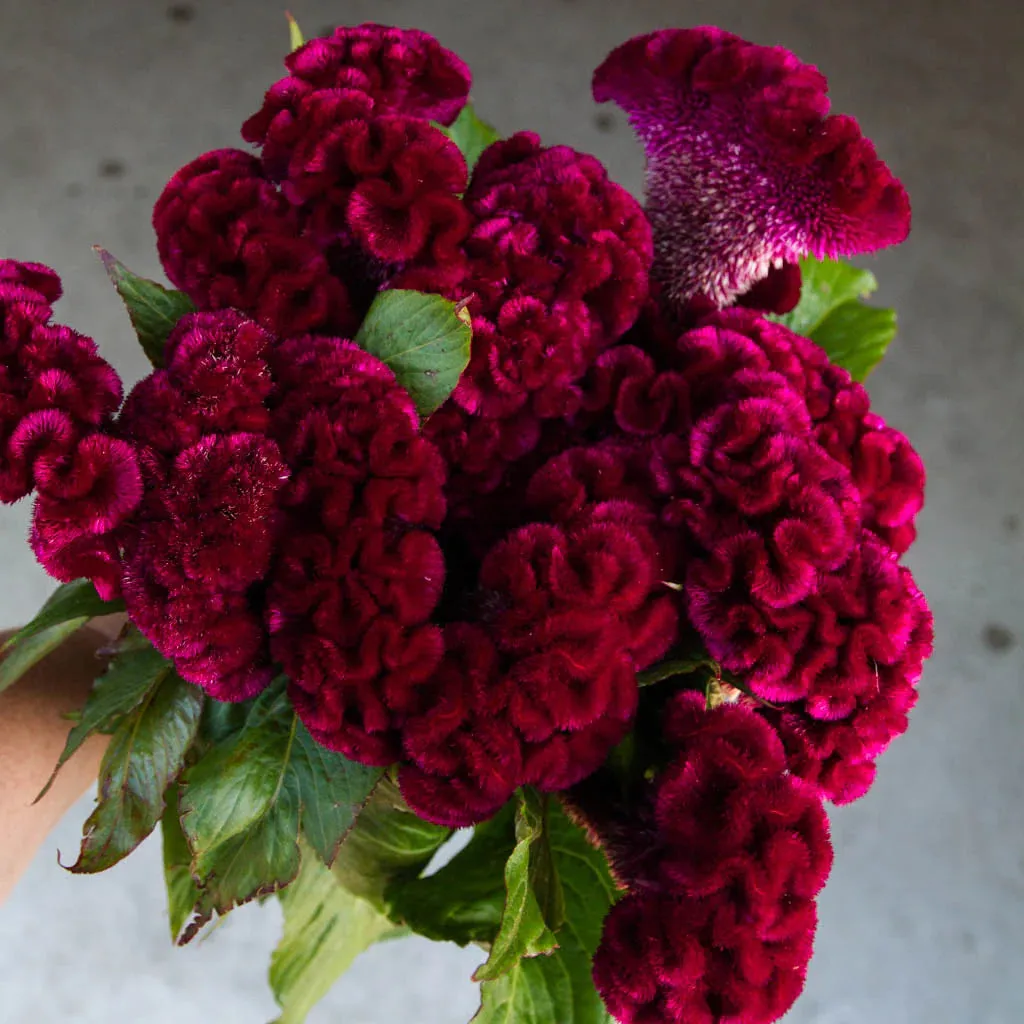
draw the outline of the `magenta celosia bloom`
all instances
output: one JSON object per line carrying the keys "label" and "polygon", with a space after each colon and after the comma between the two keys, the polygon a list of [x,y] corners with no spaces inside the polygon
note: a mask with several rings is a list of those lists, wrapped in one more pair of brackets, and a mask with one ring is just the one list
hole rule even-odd
{"label": "magenta celosia bloom", "polygon": [[904,438],[870,413],[866,392],[808,341],[746,309],[716,313],[672,342],[660,337],[649,354],[624,344],[601,355],[583,382],[583,407],[594,411],[590,429],[610,436],[584,459],[574,452],[552,461],[534,484],[541,507],[577,504],[596,485],[607,496],[638,496],[660,512],[659,543],[664,552],[672,534],[685,614],[711,654],[763,699],[784,704],[783,728],[794,770],[837,801],[861,796],[874,775],[874,759],[905,727],[922,661],[930,650],[930,615],[908,572],[894,562],[914,534],[913,518],[924,498],[920,461]]}
{"label": "magenta celosia bloom", "polygon": [[916,537],[915,517],[924,504],[925,473],[923,463],[906,438],[871,411],[869,393],[845,371],[831,362],[823,350],[811,341],[750,311],[732,308],[702,319],[702,324],[739,332],[753,340],[767,359],[766,366],[783,375],[804,400],[814,426],[814,438],[830,456],[848,468],[862,501],[862,524],[883,539],[898,555],[904,553]]}
{"label": "magenta celosia bloom", "polygon": [[[342,262],[359,280],[380,285],[399,268],[411,273],[418,262],[437,269],[462,260],[460,245],[470,226],[470,217],[459,195],[466,189],[466,163],[458,148],[430,122],[450,123],[465,103],[471,79],[465,64],[426,33],[365,24],[357,28],[338,28],[330,38],[310,41],[285,59],[291,74],[268,90],[263,108],[243,125],[243,137],[260,146],[262,167],[301,214],[304,237],[313,239],[335,269]],[[351,259],[352,248],[361,258]]]}
{"label": "magenta celosia bloom", "polygon": [[260,162],[250,154],[228,148],[204,154],[175,173],[156,202],[153,217],[160,257],[168,277],[202,309],[234,308],[244,312],[276,335],[289,336],[312,331],[348,334],[358,325],[346,285],[332,272],[324,252],[301,234],[301,217],[262,172]]}
{"label": "magenta celosia bloom", "polygon": [[323,245],[350,241],[360,247],[370,259],[400,266],[419,259],[454,258],[470,226],[470,218],[459,196],[466,189],[466,163],[455,144],[430,124],[412,116],[388,115],[369,118],[351,118],[326,125],[323,131],[309,136],[293,155],[282,190],[307,217],[308,232]]}
{"label": "magenta celosia bloom", "polygon": [[593,361],[633,324],[647,296],[647,277],[652,256],[650,228],[636,201],[612,181],[597,160],[563,146],[544,148],[533,133],[521,133],[489,147],[478,162],[465,201],[474,224],[463,246],[466,261],[465,276],[444,289],[452,298],[470,295],[475,327],[472,360],[450,401],[427,426],[451,465],[459,467],[453,479],[453,505],[473,516],[472,495],[492,491],[504,480],[508,466],[536,448],[545,432],[557,434],[560,422],[580,411],[582,378]]}
{"label": "magenta celosia bloom", "polygon": [[242,700],[265,687],[279,663],[288,674],[296,707],[316,739],[364,762],[386,764],[398,757],[397,727],[412,688],[430,673],[441,654],[440,633],[427,623],[444,581],[444,560],[431,533],[444,516],[443,468],[433,447],[418,435],[418,421],[412,401],[383,364],[351,343],[326,337],[302,337],[280,343],[235,311],[185,316],[168,339],[165,368],[139,383],[126,402],[121,429],[140,447],[147,486],[146,501],[125,535],[126,596],[133,619],[185,677],[222,700]]}
{"label": "magenta celosia bloom", "polygon": [[656,275],[665,285],[667,297],[679,305],[697,296],[722,307],[766,277],[770,270],[809,254],[823,258],[871,251],[903,241],[909,231],[910,211],[907,195],[850,116],[828,115],[827,81],[821,73],[782,48],[755,46],[721,29],[707,27],[684,30],[665,30],[634,38],[613,51],[594,74],[594,96],[599,102],[614,101],[628,114],[648,153],[647,208],[657,243]]}
{"label": "magenta celosia bloom", "polygon": [[648,801],[640,800],[631,810],[638,820],[597,823],[619,879],[632,891],[609,913],[594,964],[594,980],[610,1011],[624,1024],[717,1024],[728,1021],[768,1024],[786,1012],[802,989],[816,926],[815,898],[826,881],[833,860],[826,817],[813,791],[786,773],[786,756],[776,733],[754,710],[734,704],[707,711],[701,694],[684,691],[671,702],[664,723],[665,738],[674,751],[673,763],[654,780]]}
{"label": "magenta celosia bloom", "polygon": [[923,663],[932,652],[933,626],[931,613],[909,570],[898,565],[882,543],[868,535],[851,563],[779,629],[788,640],[793,674],[807,687],[803,701],[763,711],[778,727],[789,756],[791,771],[815,785],[824,796],[842,805],[863,796],[875,778],[875,758],[907,728],[907,715],[917,701],[916,687]]}
{"label": "magenta celosia bloom", "polygon": [[[531,784],[549,792],[570,787],[596,770],[629,727],[637,703],[636,671],[659,659],[675,640],[678,624],[673,603],[661,582],[672,571],[651,532],[655,517],[629,501],[571,504],[537,499],[537,506],[547,505],[553,522],[518,528],[493,547],[482,562],[476,599],[479,623],[447,627],[445,661],[426,687],[423,708],[404,725],[403,740],[408,762],[399,776],[405,798],[425,818],[454,826],[468,825],[492,815],[519,785]],[[559,486],[555,482],[536,488],[544,496]]]}
{"label": "magenta celosia bloom", "polygon": [[30,541],[40,563],[57,579],[66,582],[83,577],[92,579],[102,597],[111,598],[120,593],[120,553],[112,534],[139,503],[142,488],[134,452],[126,443],[109,436],[112,416],[121,402],[121,383],[115,371],[99,355],[94,341],[68,328],[50,323],[51,305],[62,293],[59,278],[45,266],[0,260],[0,312],[4,331],[0,337],[0,501],[13,502],[37,490]]}
{"label": "magenta celosia bloom", "polygon": [[368,23],[357,27],[338,27],[329,38],[310,40],[284,60],[290,74],[270,88],[260,111],[245,122],[241,131],[246,141],[260,145],[270,175],[282,178],[294,150],[311,132],[319,135],[326,121],[340,121],[338,104],[344,104],[346,113],[357,106],[365,115],[394,113],[449,125],[467,101],[472,74],[462,60],[423,31],[387,27]]}
{"label": "magenta celosia bloom", "polygon": [[[688,436],[658,438],[651,469],[668,499],[662,518],[683,528],[688,548],[685,595],[688,616],[713,656],[762,698],[787,704],[785,723],[795,771],[813,780],[833,799],[848,800],[862,794],[873,776],[873,760],[904,727],[922,662],[930,650],[931,616],[908,571],[895,565],[895,554],[882,543],[909,531],[921,498],[920,477],[907,486],[899,478],[909,447],[894,449],[899,457],[888,463],[888,449],[872,462],[863,452],[876,434],[890,441],[889,427],[868,417],[861,390],[808,342],[747,312],[721,313],[677,342],[678,370],[687,381],[694,424]],[[887,512],[888,523],[879,522],[879,508]]]}
{"label": "magenta celosia bloom", "polygon": [[429,622],[446,580],[444,558],[432,532],[444,519],[444,467],[434,447],[421,436],[415,406],[387,367],[354,345],[330,339],[301,338],[282,344],[272,360],[280,392],[273,406],[273,429],[292,474],[281,501],[288,519],[277,565],[268,578],[267,615],[272,651],[289,676],[291,697],[315,739],[364,763],[389,764],[399,756],[398,727],[416,698],[416,690],[440,661],[443,646],[439,629]]}
{"label": "magenta celosia bloom", "polygon": [[816,591],[824,575],[842,566],[850,556],[860,521],[860,500],[847,469],[826,453],[814,438],[806,403],[781,375],[764,369],[765,359],[753,340],[739,332],[708,326],[690,332],[678,342],[688,388],[693,425],[686,435],[669,435],[658,438],[652,470],[663,492],[670,497],[664,516],[687,532],[692,551],[691,571],[725,592],[740,586],[769,608],[787,608]]}

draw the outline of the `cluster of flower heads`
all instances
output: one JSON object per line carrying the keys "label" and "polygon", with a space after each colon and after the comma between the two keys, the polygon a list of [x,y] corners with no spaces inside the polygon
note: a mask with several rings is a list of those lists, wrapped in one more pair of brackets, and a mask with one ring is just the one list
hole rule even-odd
{"label": "cluster of flower heads", "polygon": [[[38,492],[32,539],[41,562],[60,580],[90,576],[105,597],[123,592],[132,619],[183,675],[219,700],[247,700],[283,671],[297,712],[317,741],[365,764],[397,765],[404,799],[424,818],[456,827],[486,820],[523,784],[564,792],[590,777],[637,722],[638,674],[680,645],[704,648],[749,696],[709,713],[691,693],[673,697],[660,738],[673,756],[641,800],[597,825],[629,894],[610,915],[595,979],[622,1022],[771,1021],[787,1009],[801,985],[830,854],[820,799],[849,802],[871,786],[876,756],[904,729],[931,640],[930,612],[900,558],[913,540],[925,482],[922,463],[905,438],[871,412],[867,393],[815,345],[762,315],[791,308],[800,294],[799,256],[852,254],[901,241],[910,226],[906,195],[850,117],[828,116],[825,78],[784,50],[758,47],[716,29],[659,32],[625,43],[594,74],[595,97],[623,105],[649,151],[646,209],[613,183],[598,160],[523,132],[487,148],[472,171],[444,131],[465,105],[471,79],[464,63],[426,34],[365,24],[301,46],[242,133],[256,153],[227,148],[203,155],[174,174],[153,212],[159,252],[169,277],[198,307],[168,337],[163,366],[134,387],[118,417],[121,384],[90,341],[48,320],[60,283],[46,267],[0,262],[0,501]],[[448,401],[424,423],[390,369],[351,341],[375,294],[390,288],[420,289],[467,303],[474,331],[469,365]]]}

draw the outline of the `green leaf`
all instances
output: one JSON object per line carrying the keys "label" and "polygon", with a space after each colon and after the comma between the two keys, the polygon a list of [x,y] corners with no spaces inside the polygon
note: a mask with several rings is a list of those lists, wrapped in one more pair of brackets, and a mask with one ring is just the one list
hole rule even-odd
{"label": "green leaf", "polygon": [[408,290],[387,290],[377,295],[355,338],[356,343],[390,367],[400,385],[409,392],[422,419],[429,417],[451,394],[469,361],[472,331],[470,314],[463,306],[437,296]]}
{"label": "green leaf", "polygon": [[847,369],[856,380],[864,380],[881,359],[896,333],[896,316],[893,310],[868,306],[862,300],[877,290],[878,282],[872,273],[839,260],[818,260],[808,256],[801,261],[802,284],[800,301],[789,314],[770,317],[796,332],[810,338],[824,349],[833,362]]}
{"label": "green leaf", "polygon": [[806,257],[800,261],[802,283],[800,299],[796,307],[789,313],[771,317],[797,333],[808,336],[819,326],[836,307],[845,303],[865,298],[877,290],[878,282],[871,272],[854,266],[842,260],[819,260],[812,257]]}
{"label": "green leaf", "polygon": [[291,882],[299,868],[298,836],[301,815],[311,842],[326,861],[331,859],[381,773],[347,761],[343,756],[318,748],[297,717],[285,691],[283,678],[261,694],[252,704],[242,729],[223,729],[221,742],[215,742],[184,775],[181,794],[181,824],[192,854],[191,868],[201,890],[194,918],[181,937],[187,943],[214,914],[224,915],[235,906],[277,891]]}
{"label": "green leaf", "polygon": [[[559,891],[558,903],[562,902],[561,889],[545,834],[546,802],[534,789],[519,790],[515,827],[516,845],[506,863],[504,872],[506,900],[499,930],[493,942],[488,960],[475,972],[474,979],[481,981],[494,980],[514,968],[523,957],[530,957],[549,952],[557,946],[557,939],[547,923],[534,887],[535,876],[542,876],[543,900],[549,904],[551,890]],[[539,847],[547,849],[547,856],[541,858],[544,870],[538,871],[534,863],[537,858],[534,850]]]}
{"label": "green leaf", "polygon": [[291,776],[287,776],[269,811],[246,830],[227,839],[204,857],[204,874],[194,917],[182,934],[178,944],[186,945],[215,914],[222,916],[235,907],[277,892],[293,881],[298,872],[300,860],[298,841],[300,805]]}
{"label": "green leaf", "polygon": [[489,124],[478,117],[471,104],[467,103],[463,108],[454,122],[449,127],[435,123],[435,127],[449,137],[458,147],[465,159],[469,173],[471,174],[483,151],[489,146],[500,139],[499,133]]}
{"label": "green leaf", "polygon": [[495,980],[484,982],[481,989],[481,1008],[473,1019],[474,1024],[584,1024],[606,1024],[611,1020],[591,980],[591,960],[599,942],[604,917],[618,895],[603,853],[591,845],[582,830],[572,823],[561,809],[554,805],[549,810],[548,825],[553,863],[565,889],[565,922],[558,934],[559,947],[549,955],[522,959],[509,971]]}
{"label": "green leaf", "polygon": [[254,701],[250,700],[238,703],[218,701],[208,696],[205,703],[203,715],[200,726],[200,735],[203,741],[210,745],[217,745],[225,742],[244,728],[252,708]]}
{"label": "green leaf", "polygon": [[404,921],[416,932],[435,941],[451,941],[463,946],[472,942],[489,944],[500,929],[506,900],[504,867],[516,844],[515,828],[516,802],[510,800],[494,817],[476,826],[470,842],[446,864],[433,874],[392,885],[388,891],[389,905],[393,916]]}
{"label": "green leaf", "polygon": [[365,901],[351,894],[320,861],[313,851],[306,847],[302,849],[301,868],[294,882],[278,894],[284,915],[284,934],[272,956],[269,977],[271,988],[283,1011],[276,1024],[302,1024],[309,1012],[351,964],[356,957],[375,942],[394,934],[396,930],[389,920]]}
{"label": "green leaf", "polygon": [[299,794],[302,804],[302,827],[305,837],[326,865],[333,864],[343,839],[352,827],[359,809],[364,805],[383,774],[384,769],[360,765],[316,743],[304,725],[298,723],[292,765],[297,777]]}
{"label": "green leaf", "polygon": [[172,784],[165,794],[166,806],[161,822],[164,870],[168,901],[169,921],[172,941],[176,941],[201,895],[191,873],[191,854],[180,823],[179,788],[177,784]]}
{"label": "green leaf", "polygon": [[[564,889],[555,864],[547,823],[553,798],[546,795],[539,796],[531,790],[525,790],[529,796],[538,797],[542,816],[539,832],[532,843],[530,859],[529,876],[530,887],[547,927],[553,932],[558,932],[565,922],[565,898]],[[517,828],[517,840],[520,835]]]}
{"label": "green leaf", "polygon": [[155,367],[162,367],[164,346],[168,336],[179,319],[196,309],[190,299],[182,292],[166,288],[154,281],[135,275],[105,249],[94,245],[94,250],[101,260],[110,279],[125,305],[143,351]]}
{"label": "green leaf", "polygon": [[845,368],[855,380],[864,381],[877,364],[881,361],[897,332],[897,320],[895,310],[868,306],[855,301],[837,307],[811,335],[812,340],[822,347],[834,363]]}
{"label": "green leaf", "polygon": [[68,869],[75,873],[94,873],[110,867],[131,852],[154,828],[164,812],[164,792],[181,771],[185,755],[197,732],[203,699],[201,691],[171,673],[148,693],[138,707],[123,719],[115,731],[100,766],[98,804],[86,822],[78,861]]}
{"label": "green leaf", "polygon": [[303,34],[297,20],[293,17],[291,13],[286,11],[285,15],[289,25],[290,49],[293,52],[303,46],[305,41]]}
{"label": "green leaf", "polygon": [[105,601],[100,598],[90,580],[81,579],[59,586],[32,621],[9,638],[0,649],[5,655],[0,663],[0,692],[12,685],[83,626],[92,618],[124,611],[123,601]]}
{"label": "green leaf", "polygon": [[92,618],[124,611],[125,606],[122,600],[105,601],[99,596],[90,580],[81,579],[59,586],[51,595],[35,618],[8,640],[2,649],[7,650],[24,640],[49,628],[81,617]]}
{"label": "green leaf", "polygon": [[224,867],[218,849],[250,830],[277,809],[276,805],[283,795],[295,806],[297,840],[298,795],[295,780],[290,770],[290,759],[298,722],[281,686],[267,688],[254,704],[244,728],[226,743],[213,749],[190,768],[184,777],[181,796],[182,825],[194,857],[194,871],[200,879],[206,878],[215,866]]}
{"label": "green leaf", "polygon": [[79,720],[70,731],[63,750],[49,780],[37,799],[41,799],[50,788],[59,771],[81,746],[89,736],[107,727],[119,716],[126,715],[134,709],[173,672],[173,666],[146,642],[145,646],[132,646],[116,655],[109,663],[106,671],[96,679]]}
{"label": "green leaf", "polygon": [[384,775],[342,843],[333,866],[336,878],[353,893],[367,900],[380,910],[387,912],[390,908],[386,897],[390,888],[417,877],[440,847],[451,835],[450,829],[422,820],[408,808],[394,783]]}
{"label": "green leaf", "polygon": [[31,622],[7,639],[0,650],[5,655],[0,664],[0,692],[12,685],[92,618],[123,611],[125,605],[120,601],[105,602],[100,598],[91,582],[83,579],[58,587]]}

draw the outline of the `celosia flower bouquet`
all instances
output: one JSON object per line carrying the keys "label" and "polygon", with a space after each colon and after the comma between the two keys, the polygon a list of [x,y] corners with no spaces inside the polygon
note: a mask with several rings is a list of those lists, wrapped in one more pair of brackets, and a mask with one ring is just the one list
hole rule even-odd
{"label": "celosia flower bouquet", "polygon": [[[914,538],[925,473],[908,441],[872,412],[862,381],[894,335],[894,314],[862,303],[874,278],[836,259],[902,242],[910,227],[908,197],[850,116],[828,115],[825,77],[783,49],[756,46],[716,27],[655,32],[620,45],[594,73],[594,98],[622,106],[648,153],[645,205],[611,182],[598,159],[523,132],[501,140],[467,105],[471,73],[460,59],[424,33],[363,24],[297,46],[241,135],[249,145],[200,155],[174,174],[153,210],[157,248],[174,291],[140,278],[99,250],[154,369],[127,394],[92,340],[51,320],[61,282],[40,264],[0,262],[0,499],[36,498],[30,544],[61,588],[10,645],[1,678],[8,683],[91,617],[124,608],[129,620],[69,735],[63,761],[95,730],[111,734],[74,873],[110,868],[161,824],[172,933],[182,943],[237,905],[278,893],[286,924],[269,976],[286,1021],[299,1021],[363,947],[404,930],[480,947],[483,1022],[758,1024],[779,1019],[802,989],[831,852],[823,799],[846,804],[869,790],[877,756],[904,729],[933,635],[928,607],[900,559]],[[430,874],[427,865],[457,827],[474,831],[453,861]]]}

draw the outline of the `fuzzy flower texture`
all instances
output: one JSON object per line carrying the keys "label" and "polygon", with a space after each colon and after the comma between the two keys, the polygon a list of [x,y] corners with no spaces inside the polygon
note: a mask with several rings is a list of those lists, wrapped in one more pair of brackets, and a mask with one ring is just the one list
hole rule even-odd
{"label": "fuzzy flower texture", "polygon": [[[763,1024],[784,1014],[801,988],[831,853],[822,801],[850,802],[872,785],[876,758],[905,728],[932,635],[929,609],[900,558],[913,540],[925,482],[922,463],[906,439],[871,411],[867,392],[810,341],[765,318],[799,299],[799,257],[862,253],[902,241],[909,229],[908,197],[850,116],[829,115],[824,76],[783,49],[759,47],[715,28],[656,32],[624,43],[594,73],[594,97],[622,105],[648,152],[647,205],[630,198],[595,158],[522,132],[488,147],[472,170],[444,131],[466,105],[471,74],[459,58],[424,33],[364,24],[300,46],[241,133],[253,150],[222,149],[200,156],[174,174],[153,210],[158,249],[168,276],[196,305],[167,339],[164,363],[127,395],[91,340],[51,321],[59,279],[39,265],[0,261],[0,501],[36,495],[31,540],[40,562],[59,580],[90,577],[103,597],[123,596],[133,621],[184,677],[223,702],[251,699],[283,670],[296,711],[318,742],[366,765],[397,765],[404,799],[424,818],[455,827],[489,818],[522,784],[567,794],[606,849],[626,894],[609,914],[594,979],[614,1016],[638,1024]],[[466,301],[474,325],[470,364],[449,400],[424,423],[390,369],[351,341],[376,294],[398,287]],[[682,677],[654,688],[669,696],[644,746],[661,752],[627,807],[592,799],[610,751],[644,721],[637,676],[678,646],[702,646],[744,689],[740,700],[709,711]]]}

